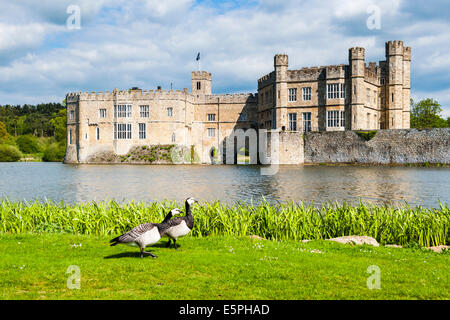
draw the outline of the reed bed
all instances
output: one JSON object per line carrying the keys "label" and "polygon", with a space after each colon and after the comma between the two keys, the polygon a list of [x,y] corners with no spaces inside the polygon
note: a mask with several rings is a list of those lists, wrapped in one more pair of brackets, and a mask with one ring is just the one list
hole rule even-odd
{"label": "reed bed", "polygon": [[[354,206],[347,204],[325,204],[320,207],[316,207],[302,203],[269,203],[265,201],[259,204],[237,203],[233,205],[226,205],[220,202],[208,203],[201,203],[192,208],[196,223],[191,236],[199,237],[225,235],[238,237],[252,235],[257,235],[267,239],[282,240],[323,239],[349,235],[364,235],[373,237],[382,244],[397,244],[402,245],[417,243],[421,246],[445,245],[450,243],[449,227],[450,223],[450,211],[447,204],[440,204],[439,208],[408,207],[381,206],[364,203]],[[174,207],[184,208],[179,204],[169,201],[137,203],[131,202],[120,204],[114,201],[96,202],[71,205],[49,201],[43,203],[36,201],[31,203],[0,200],[0,233],[18,234],[23,233],[60,232],[96,235],[114,235],[119,234],[141,223],[162,221],[167,212]]]}

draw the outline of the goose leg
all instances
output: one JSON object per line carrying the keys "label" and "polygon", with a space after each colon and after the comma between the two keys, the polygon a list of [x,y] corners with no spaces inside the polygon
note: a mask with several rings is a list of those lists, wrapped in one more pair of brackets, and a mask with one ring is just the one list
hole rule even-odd
{"label": "goose leg", "polygon": [[157,256],[150,252],[143,251],[143,253],[145,253],[149,255],[154,258],[157,258]]}
{"label": "goose leg", "polygon": [[171,241],[170,237],[166,245],[166,247],[170,247]]}
{"label": "goose leg", "polygon": [[175,250],[177,250],[176,239],[173,239]]}
{"label": "goose leg", "polygon": [[153,258],[157,258],[157,256],[150,252],[148,252],[144,251],[144,248],[140,248],[140,258],[143,258],[144,253],[149,255],[153,257]]}

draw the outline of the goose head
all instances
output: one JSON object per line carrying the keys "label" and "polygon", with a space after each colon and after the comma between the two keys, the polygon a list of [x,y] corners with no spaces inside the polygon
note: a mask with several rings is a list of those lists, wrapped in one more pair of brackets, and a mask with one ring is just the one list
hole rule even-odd
{"label": "goose head", "polygon": [[178,214],[182,213],[180,209],[176,208],[175,208],[171,210],[170,209],[170,213],[172,217]]}
{"label": "goose head", "polygon": [[193,205],[193,204],[198,202],[197,200],[191,197],[190,197],[186,199],[186,204],[190,206]]}

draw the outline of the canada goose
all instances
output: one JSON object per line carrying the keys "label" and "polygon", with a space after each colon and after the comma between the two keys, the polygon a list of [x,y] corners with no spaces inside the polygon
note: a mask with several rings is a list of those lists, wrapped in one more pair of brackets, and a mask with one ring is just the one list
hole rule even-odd
{"label": "canada goose", "polygon": [[148,223],[142,224],[123,234],[111,240],[110,241],[110,246],[114,246],[118,244],[126,244],[132,246],[139,246],[141,252],[140,256],[142,259],[144,253],[148,254],[154,258],[158,257],[150,252],[144,251],[145,247],[154,244],[160,240],[162,236],[168,228],[168,224],[171,217],[182,212],[177,208],[171,210],[167,215],[162,223]]}
{"label": "canada goose", "polygon": [[174,218],[167,223],[168,228],[163,235],[169,237],[169,240],[167,244],[168,248],[170,245],[172,239],[176,250],[177,249],[176,242],[177,239],[186,235],[193,229],[194,223],[194,218],[191,212],[191,205],[198,202],[198,201],[191,197],[186,199],[185,203],[186,215],[182,217],[178,217]]}

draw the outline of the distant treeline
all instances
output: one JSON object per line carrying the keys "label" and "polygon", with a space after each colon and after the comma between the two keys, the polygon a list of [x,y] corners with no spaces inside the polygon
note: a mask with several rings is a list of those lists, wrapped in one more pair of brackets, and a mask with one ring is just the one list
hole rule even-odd
{"label": "distant treeline", "polygon": [[39,137],[43,136],[50,137],[55,135],[55,129],[50,121],[56,117],[58,117],[61,110],[65,110],[65,106],[60,103],[48,103],[46,104],[30,105],[26,104],[22,106],[18,105],[8,105],[0,106],[0,122],[4,123],[7,131],[9,134],[14,136],[30,134]]}
{"label": "distant treeline", "polygon": [[65,102],[61,103],[52,103],[33,105],[8,105],[0,106],[0,161],[18,161],[21,159],[28,161],[62,161],[64,157],[66,145],[66,113]]}

